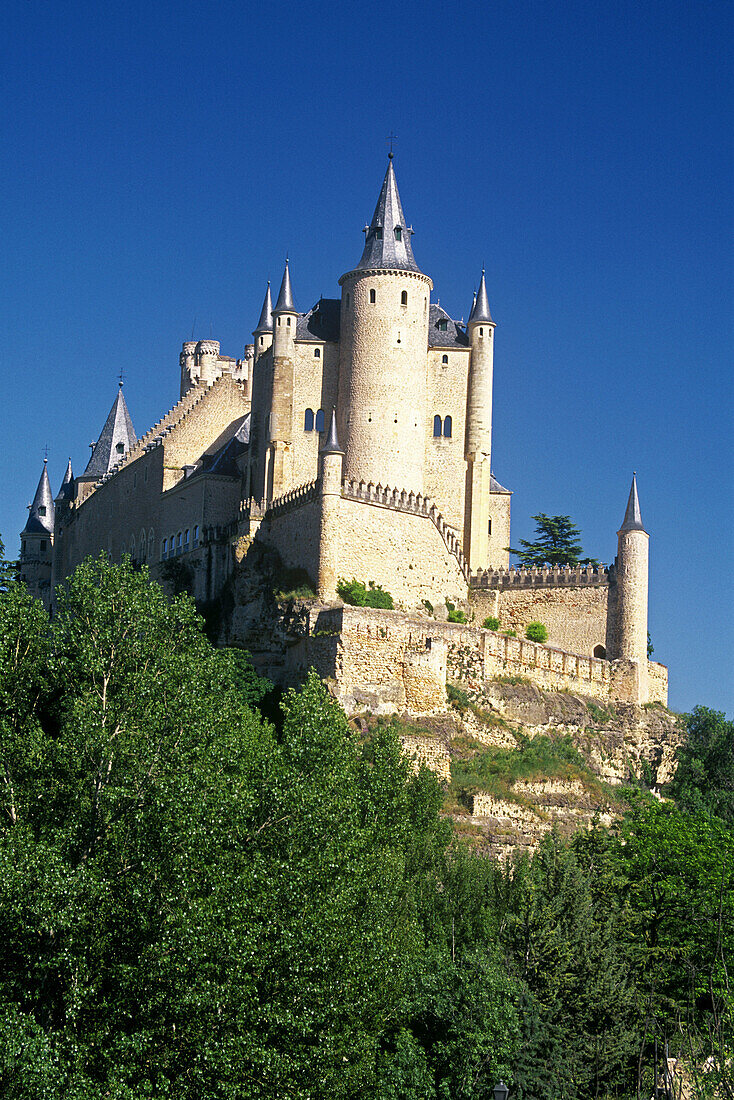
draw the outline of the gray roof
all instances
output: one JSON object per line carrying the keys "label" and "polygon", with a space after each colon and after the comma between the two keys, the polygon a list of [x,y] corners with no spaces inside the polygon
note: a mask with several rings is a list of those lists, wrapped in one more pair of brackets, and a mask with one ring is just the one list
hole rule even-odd
{"label": "gray roof", "polygon": [[311,310],[299,318],[296,331],[296,340],[304,342],[338,342],[340,331],[340,317],[341,303],[340,299],[322,299],[313,306]]}
{"label": "gray roof", "polygon": [[496,479],[493,473],[490,473],[490,493],[502,493],[511,495],[512,491],[501,485]]}
{"label": "gray roof", "polygon": [[66,470],[56,500],[61,501],[72,499],[74,490],[73,475],[71,458],[69,458]]}
{"label": "gray roof", "polygon": [[272,302],[270,281],[268,281],[266,293],[257,327],[254,331],[255,334],[273,331],[272,312]]}
{"label": "gray roof", "polygon": [[619,533],[636,530],[646,532],[642,521],[636,482],[636,474],[633,472],[633,478],[624,519]]}
{"label": "gray roof", "polygon": [[485,272],[483,268],[479,288],[469,319],[469,323],[492,323],[485,278]]}
{"label": "gray roof", "polygon": [[[442,347],[451,348],[469,346],[469,340],[463,327],[456,321],[451,319],[448,313],[440,306],[432,303],[429,308],[428,347]],[[439,327],[440,322],[446,322],[446,330],[442,331]]]}
{"label": "gray roof", "polygon": [[33,501],[29,509],[29,516],[20,537],[31,534],[49,535],[53,532],[55,508],[47,471],[47,460],[44,460],[44,466]]}
{"label": "gray roof", "polygon": [[240,471],[237,466],[237,460],[247,449],[249,444],[250,424],[250,413],[246,413],[242,419],[236,431],[224,445],[216,453],[203,455],[200,463],[192,476],[211,474],[219,476],[240,477]]}
{"label": "gray roof", "polygon": [[322,453],[332,453],[343,454],[339,442],[337,434],[336,415],[336,409],[332,407],[332,412],[327,440],[322,448]]}
{"label": "gray roof", "polygon": [[283,312],[289,312],[293,313],[297,312],[294,301],[289,270],[289,263],[287,258],[286,261],[283,277],[277,302],[272,312],[274,313]]}
{"label": "gray roof", "polygon": [[101,478],[120,462],[124,455],[135,443],[137,439],[120,384],[117,395],[98,440],[95,445],[83,476]]}
{"label": "gray roof", "polygon": [[366,229],[365,247],[357,269],[384,268],[420,272],[413,255],[411,239],[414,230],[407,226],[400,199],[391,155],[371,223]]}

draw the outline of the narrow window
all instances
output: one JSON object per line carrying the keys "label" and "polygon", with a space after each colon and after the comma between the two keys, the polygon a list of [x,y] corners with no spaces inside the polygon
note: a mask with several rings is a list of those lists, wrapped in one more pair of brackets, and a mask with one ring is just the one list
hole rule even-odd
{"label": "narrow window", "polygon": [[407,306],[408,302],[408,295],[407,291],[403,291],[401,294],[401,304],[405,306]]}
{"label": "narrow window", "polygon": [[317,348],[314,349],[314,357],[316,358],[320,358],[321,356],[321,349],[317,347]]}
{"label": "narrow window", "polygon": [[484,333],[484,331],[482,327],[480,327],[479,332],[480,337],[483,337]]}
{"label": "narrow window", "polygon": [[488,521],[488,535],[490,535],[491,537],[492,531],[492,521],[490,518]]}
{"label": "narrow window", "polygon": [[278,316],[277,321],[277,325],[280,326],[281,324],[281,318],[282,317]]}
{"label": "narrow window", "polygon": [[442,357],[442,364],[443,364],[447,365],[449,360],[448,359],[448,355],[444,354]]}
{"label": "narrow window", "polygon": [[188,551],[189,545],[189,529],[186,529],[184,533],[184,549]]}
{"label": "narrow window", "polygon": [[375,289],[370,289],[369,299],[371,304],[374,304],[376,301],[376,293]]}
{"label": "narrow window", "polygon": [[312,410],[308,407],[305,412],[304,419],[304,431],[309,432],[313,431],[314,427],[314,414]]}
{"label": "narrow window", "polygon": [[45,516],[46,514],[46,506],[39,506],[38,511],[38,512],[40,516]]}
{"label": "narrow window", "polygon": [[315,421],[315,430],[318,432],[324,432],[324,412],[321,408],[316,414]]}
{"label": "narrow window", "polygon": [[259,341],[261,346],[264,344],[264,338],[265,337],[261,336]]}
{"label": "narrow window", "polygon": [[197,524],[193,529],[193,545],[195,549],[198,545],[199,541],[199,529]]}
{"label": "narrow window", "polygon": [[443,427],[443,435],[447,438],[451,438],[452,434],[452,420],[451,416],[447,416],[444,420]]}
{"label": "narrow window", "polygon": [[286,321],[287,327],[290,327],[291,325],[291,318],[287,316]]}
{"label": "narrow window", "polygon": [[395,227],[394,232],[395,237],[396,241],[402,241],[402,227]]}
{"label": "narrow window", "polygon": [[383,239],[383,230],[380,226],[375,229],[375,237],[378,241]]}
{"label": "narrow window", "polygon": [[442,419],[440,415],[436,414],[433,421],[433,434],[434,438],[440,438],[442,434]]}

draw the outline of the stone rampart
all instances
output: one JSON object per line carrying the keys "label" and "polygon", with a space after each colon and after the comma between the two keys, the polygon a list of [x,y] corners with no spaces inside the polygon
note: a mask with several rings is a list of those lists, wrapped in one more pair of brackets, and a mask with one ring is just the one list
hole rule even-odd
{"label": "stone rampart", "polygon": [[498,589],[603,585],[609,585],[614,567],[585,565],[567,566],[545,566],[538,568],[511,567],[507,570],[503,569],[479,571],[472,575],[470,582],[472,588],[483,589]]}

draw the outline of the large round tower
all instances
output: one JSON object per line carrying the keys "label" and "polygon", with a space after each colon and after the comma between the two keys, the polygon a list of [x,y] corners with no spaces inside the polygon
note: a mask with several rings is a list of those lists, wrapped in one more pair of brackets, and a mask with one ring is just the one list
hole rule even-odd
{"label": "large round tower", "polygon": [[345,455],[345,475],[352,479],[422,492],[426,425],[426,364],[431,280],[419,270],[413,256],[411,243],[412,229],[405,224],[391,156],[372,220],[366,231],[365,249],[357,268],[342,276],[339,420]]}

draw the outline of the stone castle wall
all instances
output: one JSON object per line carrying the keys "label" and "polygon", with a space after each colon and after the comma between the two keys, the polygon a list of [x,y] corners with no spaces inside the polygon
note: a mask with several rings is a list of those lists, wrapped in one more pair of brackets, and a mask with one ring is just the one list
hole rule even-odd
{"label": "stone castle wall", "polygon": [[[428,351],[428,370],[425,421],[425,494],[433,499],[447,522],[459,532],[463,532],[466,465],[464,451],[467,377],[469,368],[469,349],[433,348]],[[435,415],[442,417],[442,427],[448,415],[452,419],[451,437],[433,436]],[[444,357],[449,361],[445,365],[442,361]]]}

